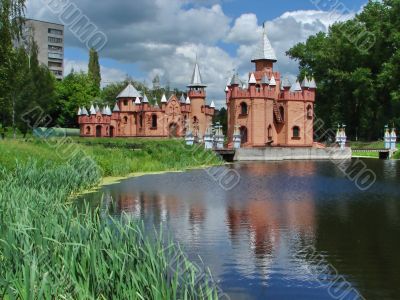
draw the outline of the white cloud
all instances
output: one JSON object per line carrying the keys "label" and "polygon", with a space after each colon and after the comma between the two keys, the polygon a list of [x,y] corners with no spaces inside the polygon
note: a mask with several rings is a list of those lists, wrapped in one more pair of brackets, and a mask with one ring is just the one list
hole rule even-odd
{"label": "white cloud", "polygon": [[[126,74],[122,71],[115,68],[112,68],[101,66],[102,87],[110,83],[115,82],[122,81],[126,78]],[[70,60],[66,59],[65,62],[65,76],[69,75],[74,69],[74,72],[81,72],[79,71],[87,72],[88,70],[88,64],[86,61],[74,60]]]}
{"label": "white cloud", "polygon": [[[203,79],[208,85],[208,100],[217,100],[217,105],[224,105],[226,80],[235,68],[243,75],[254,68],[250,61],[261,33],[262,28],[256,14],[246,13],[233,20],[225,14],[220,4],[221,0],[153,0],[125,0],[111,1],[98,1],[95,6],[91,0],[72,0],[83,13],[107,35],[109,42],[100,54],[101,58],[108,58],[124,63],[136,64],[146,76],[145,80],[150,83],[156,74],[160,75],[163,82],[173,87],[183,88],[189,83],[196,55],[198,55]],[[287,57],[284,53],[299,42],[303,42],[311,35],[321,31],[326,31],[330,25],[339,20],[346,20],[354,16],[354,13],[341,14],[337,12],[331,12],[312,10],[287,12],[266,24],[269,36],[278,58],[276,70],[292,78],[298,73],[298,64]],[[59,22],[56,15],[52,14],[45,6],[46,1],[28,0],[28,16],[45,20]],[[125,72],[116,69],[102,67],[102,74],[104,81],[122,80],[126,77]],[[66,47],[86,48],[73,35],[66,30]],[[233,57],[218,44],[222,41],[238,45],[236,53]],[[78,69],[87,70],[87,62],[66,60],[67,73],[73,64]]]}

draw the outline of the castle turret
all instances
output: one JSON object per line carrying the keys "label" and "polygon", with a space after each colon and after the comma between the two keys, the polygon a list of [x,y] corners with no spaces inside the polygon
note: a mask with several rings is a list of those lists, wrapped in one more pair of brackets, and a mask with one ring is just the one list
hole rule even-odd
{"label": "castle turret", "polygon": [[263,27],[262,36],[259,44],[256,51],[253,56],[252,61],[252,62],[256,64],[256,71],[268,71],[272,72],[274,63],[277,62],[277,58],[274,50],[267,35],[266,25],[264,22]]}

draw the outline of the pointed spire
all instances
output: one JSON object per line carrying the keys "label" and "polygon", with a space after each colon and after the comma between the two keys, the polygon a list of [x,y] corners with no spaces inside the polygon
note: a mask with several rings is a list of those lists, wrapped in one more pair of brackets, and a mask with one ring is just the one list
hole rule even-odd
{"label": "pointed spire", "polygon": [[185,104],[191,104],[191,101],[188,95],[185,102]]}
{"label": "pointed spire", "polygon": [[106,108],[107,114],[109,116],[113,115],[112,114],[111,110],[108,104]]}
{"label": "pointed spire", "polygon": [[308,76],[305,76],[302,82],[301,87],[304,88],[309,88],[310,86],[310,82],[307,77]]}
{"label": "pointed spire", "polygon": [[254,73],[251,73],[248,83],[251,84],[256,84],[257,83]]}
{"label": "pointed spire", "polygon": [[270,84],[270,80],[269,80],[267,75],[265,73],[262,78],[261,83],[265,85],[269,85]]}
{"label": "pointed spire", "polygon": [[96,113],[100,112],[100,109],[98,105],[96,105],[95,111]]}
{"label": "pointed spire", "polygon": [[186,101],[184,94],[182,94],[180,100],[180,102],[184,104]]}
{"label": "pointed spire", "polygon": [[135,102],[136,106],[137,105],[141,104],[140,98],[138,97],[136,97]]}
{"label": "pointed spire", "polygon": [[210,108],[215,108],[215,104],[213,100],[210,105]]}
{"label": "pointed spire", "polygon": [[233,85],[240,85],[241,82],[238,74],[236,73],[235,72],[234,76],[233,76],[230,84]]}
{"label": "pointed spire", "polygon": [[102,116],[103,115],[107,115],[106,107],[103,107],[101,111]]}
{"label": "pointed spire", "polygon": [[276,86],[277,85],[276,82],[274,75],[271,76],[273,77],[271,77],[269,85],[272,86]]}
{"label": "pointed spire", "polygon": [[229,92],[229,86],[226,86],[225,91],[225,92]]}
{"label": "pointed spire", "polygon": [[83,115],[82,114],[82,110],[83,109],[79,108],[77,114],[79,116]]}
{"label": "pointed spire", "polygon": [[87,110],[84,106],[83,108],[82,106],[81,115],[89,115]]}
{"label": "pointed spire", "polygon": [[167,99],[165,94],[164,93],[161,99],[161,103],[167,103]]}
{"label": "pointed spire", "polygon": [[197,60],[197,55],[196,57],[196,61],[192,76],[192,77],[190,85],[188,85],[189,89],[191,87],[207,87],[205,86],[207,85],[203,84],[201,75],[199,66]]}
{"label": "pointed spire", "polygon": [[96,114],[96,110],[93,105],[93,103],[90,108],[90,115],[95,115]]}
{"label": "pointed spire", "polygon": [[313,76],[310,82],[309,80],[309,88],[312,89],[317,89],[317,85],[315,80]]}
{"label": "pointed spire", "polygon": [[125,89],[117,96],[117,99],[122,98],[132,98],[132,99],[137,97],[141,97],[140,91],[139,93],[136,88],[130,83],[129,83]]}
{"label": "pointed spire", "polygon": [[292,85],[292,86],[290,90],[292,92],[297,92],[302,91],[301,85],[300,84],[298,80]]}
{"label": "pointed spire", "polygon": [[266,24],[264,22],[263,27],[262,37],[257,49],[252,59],[252,62],[255,62],[259,60],[268,60],[276,62],[277,58],[274,50],[267,35]]}
{"label": "pointed spire", "polygon": [[285,77],[282,82],[282,86],[284,89],[288,89],[288,88],[290,89],[292,85],[290,81],[287,77]]}
{"label": "pointed spire", "polygon": [[149,101],[145,93],[143,97],[142,103],[149,103]]}
{"label": "pointed spire", "polygon": [[115,105],[113,109],[113,112],[120,112],[120,107],[119,109],[118,103],[115,103]]}

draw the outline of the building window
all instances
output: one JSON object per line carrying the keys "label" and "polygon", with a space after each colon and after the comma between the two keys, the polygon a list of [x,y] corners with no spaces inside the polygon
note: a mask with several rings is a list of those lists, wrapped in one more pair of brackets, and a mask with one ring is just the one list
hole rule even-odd
{"label": "building window", "polygon": [[243,116],[248,114],[248,107],[246,103],[244,102],[243,101],[240,105],[241,115],[243,115]]}
{"label": "building window", "polygon": [[48,28],[48,33],[51,34],[58,35],[62,35],[63,33],[63,31],[61,30],[56,29]]}
{"label": "building window", "polygon": [[56,51],[61,52],[63,51],[63,47],[51,45],[49,45],[48,48],[48,50],[52,51]]}
{"label": "building window", "polygon": [[293,129],[293,138],[297,139],[300,138],[300,128],[298,126],[294,126]]}
{"label": "building window", "polygon": [[260,85],[256,85],[256,91],[259,92],[261,91],[261,86]]}
{"label": "building window", "polygon": [[63,74],[63,72],[59,70],[51,70],[52,73],[56,76],[62,76]]}
{"label": "building window", "polygon": [[62,43],[63,41],[63,39],[62,38],[48,37],[48,42],[53,43]]}
{"label": "building window", "polygon": [[310,104],[307,108],[307,117],[308,119],[312,119],[313,117],[313,112],[312,107]]}
{"label": "building window", "polygon": [[152,119],[152,128],[155,129],[157,128],[157,115],[155,114],[153,114],[152,117],[151,121]]}
{"label": "building window", "polygon": [[124,106],[128,106],[128,100],[124,100],[124,102],[123,100]]}
{"label": "building window", "polygon": [[54,67],[62,68],[62,63],[60,62],[48,62],[48,66],[49,68]]}
{"label": "building window", "polygon": [[142,113],[139,117],[139,125],[141,129],[143,126],[143,118]]}
{"label": "building window", "polygon": [[269,125],[268,130],[268,140],[271,141],[273,137],[272,134],[272,127],[273,126]]}
{"label": "building window", "polygon": [[86,129],[86,133],[84,134],[89,135],[91,134],[91,130],[90,126],[87,126]]}
{"label": "building window", "polygon": [[61,53],[53,52],[49,52],[48,54],[48,58],[51,59],[58,59],[62,60],[63,58],[63,54]]}

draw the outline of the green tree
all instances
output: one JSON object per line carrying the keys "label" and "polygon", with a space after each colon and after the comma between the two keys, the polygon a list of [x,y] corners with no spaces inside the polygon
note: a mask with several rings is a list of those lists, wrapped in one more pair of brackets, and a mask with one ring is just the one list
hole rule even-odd
{"label": "green tree", "polygon": [[99,61],[99,57],[97,51],[96,51],[92,48],[91,50],[90,48],[89,59],[88,70],[88,74],[94,85],[94,89],[97,95],[101,94],[100,93],[101,77],[101,73]]}
{"label": "green tree", "polygon": [[65,127],[77,127],[77,112],[80,107],[85,106],[88,110],[91,104],[100,104],[95,102],[96,95],[93,90],[92,79],[85,73],[82,72],[78,73],[71,73],[62,80],[56,84],[57,104],[58,110],[55,115],[58,125]]}
{"label": "green tree", "polygon": [[370,0],[361,13],[353,19],[346,22],[336,23],[330,28],[327,34],[319,33],[311,37],[304,43],[297,44],[287,52],[290,57],[299,61],[301,76],[300,80],[307,74],[314,75],[318,83],[318,93],[316,105],[317,116],[323,120],[328,128],[339,122],[347,123],[348,127],[348,133],[351,138],[360,137],[364,139],[373,139],[382,138],[382,130],[384,125],[393,122],[400,126],[400,64],[400,21],[398,17],[400,13],[400,0],[385,0],[381,2]]}

